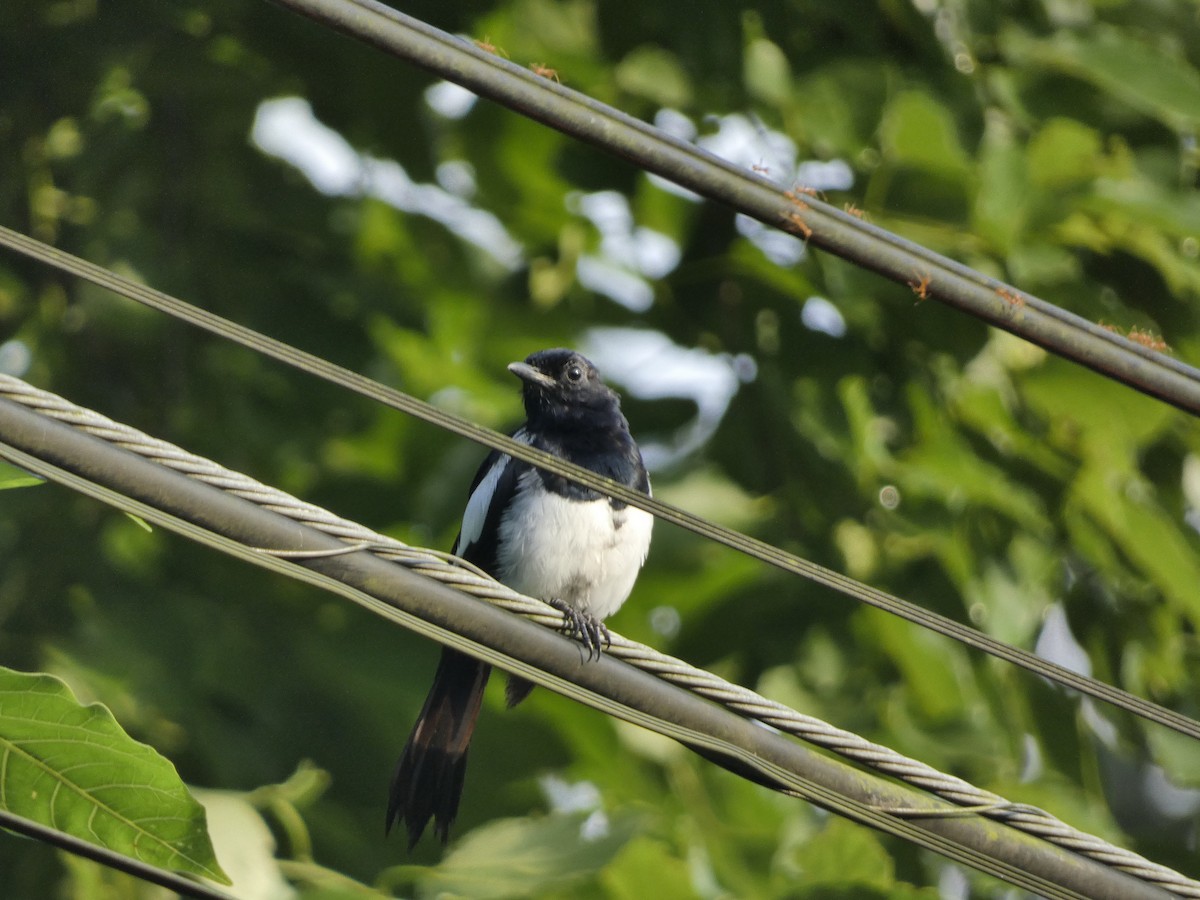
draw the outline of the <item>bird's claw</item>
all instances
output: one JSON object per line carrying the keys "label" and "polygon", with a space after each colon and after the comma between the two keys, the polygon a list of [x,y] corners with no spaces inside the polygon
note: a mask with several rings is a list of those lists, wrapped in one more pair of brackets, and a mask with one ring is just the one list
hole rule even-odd
{"label": "bird's claw", "polygon": [[601,655],[603,647],[611,645],[611,637],[607,626],[600,620],[569,605],[561,600],[553,599],[546,602],[563,614],[562,631],[570,637],[578,639],[588,652],[588,660],[598,659]]}

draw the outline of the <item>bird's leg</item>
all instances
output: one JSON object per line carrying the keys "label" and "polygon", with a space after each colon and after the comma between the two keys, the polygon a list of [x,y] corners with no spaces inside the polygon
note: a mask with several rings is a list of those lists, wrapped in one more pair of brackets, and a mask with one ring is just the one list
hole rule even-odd
{"label": "bird's leg", "polygon": [[578,639],[588,651],[588,660],[599,659],[603,647],[611,644],[610,632],[605,624],[599,619],[574,607],[559,599],[551,599],[546,602],[563,614],[563,622],[562,631],[569,636]]}

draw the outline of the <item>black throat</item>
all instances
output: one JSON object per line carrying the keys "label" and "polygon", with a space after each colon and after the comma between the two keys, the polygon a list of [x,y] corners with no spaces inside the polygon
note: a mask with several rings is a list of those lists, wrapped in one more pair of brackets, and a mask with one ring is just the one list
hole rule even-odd
{"label": "black throat", "polygon": [[[648,492],[648,477],[639,451],[630,433],[626,419],[618,409],[601,410],[587,409],[580,415],[547,417],[527,424],[526,429],[533,445],[633,489]],[[570,499],[588,501],[600,499],[605,495],[555,474],[537,470],[542,483],[547,490]],[[613,500],[613,508],[622,508],[626,504]]]}

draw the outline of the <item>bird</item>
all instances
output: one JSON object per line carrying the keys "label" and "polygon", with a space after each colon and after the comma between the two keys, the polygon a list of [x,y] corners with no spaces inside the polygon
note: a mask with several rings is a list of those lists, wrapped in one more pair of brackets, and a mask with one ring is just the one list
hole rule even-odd
{"label": "bird", "polygon": [[[483,461],[472,482],[454,552],[516,591],[544,600],[563,613],[563,631],[579,639],[592,659],[609,637],[604,621],[621,607],[630,594],[649,550],[653,517],[644,511],[494,450]],[[620,404],[620,396],[605,384],[592,361],[570,349],[556,348],[536,352],[506,368],[520,380],[527,422],[512,434],[513,439],[577,464],[635,490],[651,495],[649,476]],[[491,666],[448,646],[442,650],[432,686],[398,762],[390,786],[385,832],[403,822],[411,851],[432,819],[435,834],[445,845],[462,796],[467,756]],[[505,696],[510,709],[528,695],[534,685],[510,675]]]}

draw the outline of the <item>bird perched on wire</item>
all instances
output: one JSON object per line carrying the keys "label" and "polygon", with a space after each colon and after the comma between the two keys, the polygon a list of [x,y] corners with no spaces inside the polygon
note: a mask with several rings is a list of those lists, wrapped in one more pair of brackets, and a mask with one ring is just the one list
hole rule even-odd
{"label": "bird perched on wire", "polygon": [[[515,590],[544,600],[564,612],[564,630],[582,640],[590,656],[598,655],[608,632],[602,622],[625,602],[648,552],[653,519],[648,513],[493,450],[474,477],[454,551]],[[566,459],[633,489],[650,494],[649,479],[616,393],[604,384],[594,365],[582,355],[566,349],[549,349],[507,366],[522,382],[527,422],[512,435],[516,440]],[[432,686],[393,776],[385,826],[405,822],[410,848],[415,845],[432,817],[436,835],[445,843],[459,806],[468,750],[491,667],[461,652],[444,648]],[[510,675],[506,696],[510,708],[524,698],[534,686]]]}

